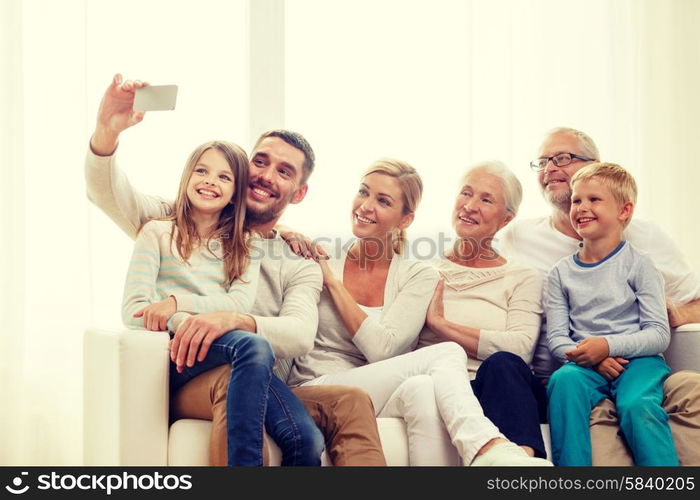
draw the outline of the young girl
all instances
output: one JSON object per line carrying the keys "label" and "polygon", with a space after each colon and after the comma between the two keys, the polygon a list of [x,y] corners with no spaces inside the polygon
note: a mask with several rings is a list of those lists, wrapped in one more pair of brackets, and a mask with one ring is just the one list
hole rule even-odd
{"label": "young girl", "polygon": [[[166,219],[149,221],[141,229],[137,237],[126,281],[122,311],[124,324],[156,331],[168,330],[173,334],[193,314],[217,311],[249,312],[255,300],[261,259],[251,258],[251,244],[255,241],[244,227],[246,197],[248,186],[248,159],[242,148],[219,140],[200,145],[191,155],[183,172],[172,216]],[[323,437],[301,404],[286,386],[272,375],[274,356],[267,340],[254,334],[241,331],[230,331],[214,341],[205,355],[196,349],[198,333],[192,336],[186,366],[177,366],[171,361],[171,394],[176,391],[192,378],[219,365],[230,364],[232,368],[227,397],[228,465],[262,465],[263,424],[282,450],[283,465],[320,465]],[[170,355],[174,362],[177,352]]]}

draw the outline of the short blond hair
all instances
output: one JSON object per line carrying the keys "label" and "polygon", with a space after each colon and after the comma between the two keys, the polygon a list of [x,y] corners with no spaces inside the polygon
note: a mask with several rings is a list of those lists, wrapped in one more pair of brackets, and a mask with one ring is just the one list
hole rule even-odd
{"label": "short blond hair", "polygon": [[[635,206],[637,198],[637,186],[634,177],[625,169],[618,164],[605,162],[598,162],[586,166],[577,171],[572,178],[570,183],[572,188],[576,182],[585,181],[596,179],[608,188],[619,205],[630,202]],[[625,226],[631,221],[631,215],[624,223]]]}
{"label": "short blond hair", "polygon": [[[389,176],[395,178],[398,182],[403,195],[403,214],[407,215],[415,212],[422,198],[423,184],[420,176],[413,166],[403,161],[391,158],[383,158],[374,162],[363,174],[363,178],[373,173],[377,173]],[[405,230],[395,229],[392,235],[394,253],[398,254],[402,254],[405,248],[406,240],[406,234]]]}

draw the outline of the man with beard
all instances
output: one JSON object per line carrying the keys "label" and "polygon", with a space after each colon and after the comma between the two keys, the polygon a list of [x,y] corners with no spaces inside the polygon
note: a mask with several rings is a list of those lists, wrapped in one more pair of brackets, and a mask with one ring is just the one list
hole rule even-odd
{"label": "man with beard", "polygon": [[[552,207],[551,215],[530,219],[516,219],[497,235],[500,250],[508,257],[539,270],[545,276],[559,260],[578,251],[581,238],[575,231],[570,221],[571,194],[570,179],[581,167],[601,160],[598,148],[587,134],[571,128],[556,128],[548,133],[539,150],[537,158],[531,162],[531,168],[538,174],[538,181],[542,194]],[[685,324],[700,322],[700,277],[688,266],[679,249],[655,224],[635,217],[623,233],[623,238],[651,258],[664,279],[670,326],[675,327]],[[700,465],[700,374],[692,371],[682,371],[673,374],[665,381],[663,406],[668,414],[678,456],[682,465]],[[593,410],[590,421],[594,465],[631,465],[632,461],[620,436],[616,412],[612,402],[607,398]],[[545,381],[559,365],[548,352],[546,338],[546,325],[543,318],[542,331],[533,361],[534,374]]]}
{"label": "man with beard", "polygon": [[[255,145],[249,167],[250,178],[247,199],[247,227],[265,237],[259,286],[252,314],[225,312],[204,313],[190,317],[176,331],[171,346],[177,364],[194,363],[197,354],[204,357],[212,340],[231,330],[245,330],[264,336],[270,343],[279,362],[275,371],[284,381],[292,359],[310,350],[317,330],[318,314],[317,305],[322,284],[322,274],[316,263],[293,256],[274,228],[288,204],[302,202],[308,189],[307,180],[314,167],[314,154],[308,142],[299,134],[284,129],[264,133]],[[132,188],[125,175],[116,165],[115,153],[121,132],[141,121],[145,113],[132,110],[135,90],[149,84],[139,81],[122,81],[121,75],[115,75],[101,102],[86,161],[87,196],[132,238],[148,219],[170,215],[173,207],[169,201],[139,193]],[[293,388],[325,436],[328,454],[335,465],[386,465],[382,450],[372,404],[366,393],[354,388],[335,386]],[[196,377],[171,396],[171,410],[175,418],[198,418],[213,420],[210,448],[210,465],[227,464],[226,397],[231,367],[224,365]]]}

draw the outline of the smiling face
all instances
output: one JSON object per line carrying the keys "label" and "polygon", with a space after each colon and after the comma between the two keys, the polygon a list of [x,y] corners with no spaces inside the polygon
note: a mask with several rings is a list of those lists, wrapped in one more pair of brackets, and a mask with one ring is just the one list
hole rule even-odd
{"label": "smiling face", "polygon": [[[542,193],[548,202],[558,208],[568,212],[571,196],[570,179],[581,168],[591,162],[574,159],[570,164],[563,167],[556,167],[550,160],[543,170],[538,173],[538,180]],[[564,132],[558,132],[548,136],[539,149],[538,158],[547,158],[563,153],[571,153],[583,156],[588,156],[581,148],[577,137],[572,134]]]}
{"label": "smiling face", "polygon": [[303,152],[278,137],[267,137],[259,143],[251,158],[249,172],[249,186],[247,194],[247,217],[252,226],[267,224],[277,220],[281,215],[289,203],[299,203],[304,197],[307,190],[307,184],[302,184],[303,166],[305,157]]}
{"label": "smiling face", "polygon": [[452,220],[457,236],[461,239],[471,239],[480,244],[485,240],[491,238],[514,217],[506,209],[506,203],[502,180],[497,176],[485,171],[475,170],[466,177],[465,183],[457,197],[453,211]]}
{"label": "smiling face", "polygon": [[619,238],[623,230],[624,223],[631,215],[632,202],[622,204],[617,201],[609,188],[595,178],[585,180],[577,181],[572,188],[570,215],[571,224],[579,235],[585,240],[597,240],[614,235]]}
{"label": "smiling face", "polygon": [[187,184],[186,193],[193,214],[218,215],[231,202],[235,185],[234,175],[225,157],[219,150],[211,148],[205,151],[194,166]]}
{"label": "smiling face", "polygon": [[351,218],[352,222],[352,233],[359,238],[374,238],[386,242],[394,229],[404,229],[409,226],[413,219],[413,213],[404,214],[404,196],[398,180],[392,176],[379,173],[371,173],[363,178],[352,204]]}

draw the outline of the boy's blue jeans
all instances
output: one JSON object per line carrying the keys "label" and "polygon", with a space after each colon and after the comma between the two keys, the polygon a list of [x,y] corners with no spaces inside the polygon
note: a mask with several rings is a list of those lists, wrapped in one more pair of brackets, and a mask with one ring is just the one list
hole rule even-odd
{"label": "boy's blue jeans", "polygon": [[607,380],[592,368],[583,367],[570,361],[553,373],[547,387],[549,402],[549,421],[554,465],[592,466],[589,420],[591,410],[607,396],[616,403],[621,430],[630,449],[636,465],[649,466],[675,466],[679,464],[666,413],[662,407],[663,383],[670,373],[670,369],[660,356],[651,356],[631,359],[620,376],[612,381]]}
{"label": "boy's blue jeans", "polygon": [[172,394],[194,377],[220,365],[231,365],[231,379],[228,387],[227,402],[228,466],[261,466],[263,462],[263,426],[282,451],[282,465],[300,466],[305,465],[319,466],[325,439],[301,403],[285,384],[272,373],[275,358],[268,341],[262,337],[248,332],[236,330],[225,334],[213,342],[204,361],[196,361],[193,367],[184,367],[183,372],[178,374],[174,363],[170,363],[170,388]]}

